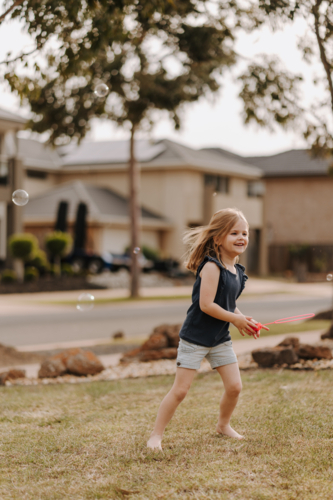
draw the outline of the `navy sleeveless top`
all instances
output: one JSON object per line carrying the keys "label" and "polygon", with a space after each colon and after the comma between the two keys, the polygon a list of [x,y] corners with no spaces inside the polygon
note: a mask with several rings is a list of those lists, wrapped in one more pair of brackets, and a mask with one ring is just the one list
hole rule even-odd
{"label": "navy sleeveless top", "polygon": [[183,324],[179,334],[180,338],[189,342],[207,347],[214,347],[231,339],[229,329],[229,323],[213,317],[201,311],[199,304],[201,281],[200,273],[202,269],[207,262],[213,262],[220,268],[220,275],[216,294],[214,302],[229,312],[234,312],[236,305],[236,301],[245,287],[245,283],[248,278],[245,273],[245,267],[239,264],[235,264],[236,271],[236,275],[223,267],[223,265],[216,259],[206,255],[198,268],[192,294],[192,303],[187,312],[187,316]]}

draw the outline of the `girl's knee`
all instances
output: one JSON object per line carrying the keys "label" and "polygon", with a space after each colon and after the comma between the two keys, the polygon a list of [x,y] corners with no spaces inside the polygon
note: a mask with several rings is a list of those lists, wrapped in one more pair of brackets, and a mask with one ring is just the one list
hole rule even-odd
{"label": "girl's knee", "polygon": [[176,401],[182,401],[186,396],[188,392],[189,388],[181,387],[177,387],[179,388],[173,388],[172,391],[173,396],[178,400]]}
{"label": "girl's knee", "polygon": [[229,397],[238,397],[242,389],[242,383],[240,382],[236,382],[230,385],[226,388],[226,392]]}

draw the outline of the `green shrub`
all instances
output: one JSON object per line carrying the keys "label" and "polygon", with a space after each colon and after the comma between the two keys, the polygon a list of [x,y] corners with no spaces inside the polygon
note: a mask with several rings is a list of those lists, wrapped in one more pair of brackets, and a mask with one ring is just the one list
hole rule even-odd
{"label": "green shrub", "polygon": [[146,259],[153,261],[157,261],[160,257],[160,253],[159,250],[157,250],[145,245],[144,244],[141,248],[142,253]]}
{"label": "green shrub", "polygon": [[45,245],[47,250],[53,257],[57,257],[65,255],[69,250],[72,243],[72,238],[70,234],[59,231],[55,231],[47,235],[45,239]]}
{"label": "green shrub", "polygon": [[[152,261],[156,261],[160,258],[160,254],[159,250],[153,248],[146,245],[142,245],[140,249],[141,252],[143,256],[147,259]],[[126,246],[124,250],[125,255],[126,254],[130,254],[130,246]]]}
{"label": "green shrub", "polygon": [[32,258],[38,249],[38,241],[36,237],[32,234],[28,233],[17,233],[12,235],[9,239],[9,249],[10,253],[14,258],[19,259],[26,261],[30,258]]}
{"label": "green shrub", "polygon": [[39,273],[38,269],[32,266],[25,268],[24,278],[25,279],[23,280],[28,282],[37,280],[39,277]]}
{"label": "green shrub", "polygon": [[33,258],[28,260],[27,265],[30,266],[37,268],[39,271],[47,269],[49,264],[47,258],[46,254],[43,250],[39,249],[34,253],[34,254]]}
{"label": "green shrub", "polygon": [[70,234],[59,231],[55,231],[47,235],[45,239],[45,245],[49,253],[54,259],[55,263],[54,270],[56,275],[61,275],[61,257],[67,254],[70,249],[72,242],[72,238]]}
{"label": "green shrub", "polygon": [[1,282],[4,283],[12,283],[17,281],[17,276],[14,270],[10,269],[5,269],[1,274]]}
{"label": "green shrub", "polygon": [[73,269],[71,265],[67,263],[65,263],[61,265],[61,271],[63,275],[72,276],[75,274]]}

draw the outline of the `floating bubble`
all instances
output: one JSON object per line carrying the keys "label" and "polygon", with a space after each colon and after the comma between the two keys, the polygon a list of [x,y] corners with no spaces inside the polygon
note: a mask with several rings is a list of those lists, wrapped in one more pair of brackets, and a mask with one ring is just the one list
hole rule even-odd
{"label": "floating bubble", "polygon": [[213,196],[216,196],[217,194],[217,192],[215,192],[214,191]]}
{"label": "floating bubble", "polygon": [[94,296],[88,293],[83,293],[78,297],[78,301],[76,307],[78,310],[82,312],[90,310],[94,307],[94,300],[95,300]]}
{"label": "floating bubble", "polygon": [[101,97],[101,98],[106,97],[109,92],[110,89],[109,88],[106,84],[102,83],[96,86],[94,92],[96,96]]}
{"label": "floating bubble", "polygon": [[332,281],[333,279],[333,275],[332,274],[328,274],[326,277],[327,281]]}
{"label": "floating bubble", "polygon": [[139,247],[135,247],[133,251],[134,254],[139,254],[140,250],[140,248]]}
{"label": "floating bubble", "polygon": [[23,206],[27,204],[29,200],[29,194],[25,191],[21,189],[17,189],[19,190],[14,191],[12,195],[12,200],[15,205],[19,206]]}

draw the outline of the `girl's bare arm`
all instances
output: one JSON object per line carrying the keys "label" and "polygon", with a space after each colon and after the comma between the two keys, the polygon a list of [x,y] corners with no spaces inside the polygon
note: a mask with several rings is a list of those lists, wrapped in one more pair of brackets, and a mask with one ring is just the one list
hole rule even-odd
{"label": "girl's bare arm", "polygon": [[243,336],[243,331],[252,335],[254,330],[252,328],[257,323],[250,317],[246,317],[239,312],[232,313],[224,309],[214,302],[218,285],[220,273],[218,266],[212,262],[208,262],[204,267],[201,274],[201,285],[199,303],[200,309],[205,313],[215,318],[234,324]]}

